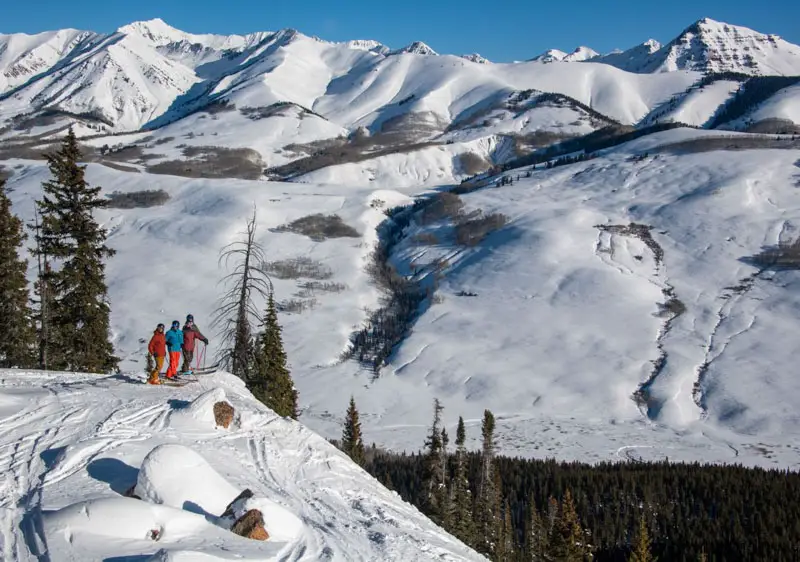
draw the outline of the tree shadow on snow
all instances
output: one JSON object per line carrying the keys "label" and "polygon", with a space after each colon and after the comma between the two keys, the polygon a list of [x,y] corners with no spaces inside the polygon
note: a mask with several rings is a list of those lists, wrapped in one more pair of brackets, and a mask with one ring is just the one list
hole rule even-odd
{"label": "tree shadow on snow", "polygon": [[41,452],[40,455],[41,460],[43,461],[47,470],[52,469],[55,465],[59,457],[67,448],[62,446],[63,447],[51,448]]}
{"label": "tree shadow on snow", "polygon": [[185,400],[177,399],[169,399],[168,404],[172,410],[178,410],[186,408],[192,403]]}
{"label": "tree shadow on snow", "polygon": [[90,462],[87,467],[87,471],[92,478],[101,482],[107,483],[111,489],[121,495],[124,495],[126,491],[136,484],[139,470],[117,459],[111,458],[101,458]]}
{"label": "tree shadow on snow", "polygon": [[196,503],[186,500],[182,506],[182,510],[189,512],[199,515],[203,516],[207,520],[213,523],[218,517],[213,514],[209,513]]}

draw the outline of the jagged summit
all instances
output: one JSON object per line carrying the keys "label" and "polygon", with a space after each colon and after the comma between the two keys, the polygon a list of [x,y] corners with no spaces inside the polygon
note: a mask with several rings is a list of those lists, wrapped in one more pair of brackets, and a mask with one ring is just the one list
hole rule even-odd
{"label": "jagged summit", "polygon": [[137,21],[118,28],[117,32],[127,35],[137,35],[150,41],[157,45],[162,45],[177,41],[184,40],[190,35],[175,28],[169,25],[161,18],[154,18],[154,19],[142,21]]}
{"label": "jagged summit", "polygon": [[760,33],[749,28],[730,24],[703,17],[685,29],[680,35],[660,49],[646,53],[647,49],[631,50],[625,59],[611,59],[604,57],[601,61],[629,71],[649,73],[688,70],[704,72],[735,72],[757,75],[800,75],[800,47],[785,41],[776,35]]}
{"label": "jagged summit", "polygon": [[435,55],[439,54],[429,46],[423,42],[419,41],[415,41],[410,44],[400,49],[391,52],[392,55],[401,54]]}
{"label": "jagged summit", "polygon": [[474,54],[469,54],[461,55],[461,58],[475,63],[482,64],[491,64],[491,61],[477,53],[472,53]]}

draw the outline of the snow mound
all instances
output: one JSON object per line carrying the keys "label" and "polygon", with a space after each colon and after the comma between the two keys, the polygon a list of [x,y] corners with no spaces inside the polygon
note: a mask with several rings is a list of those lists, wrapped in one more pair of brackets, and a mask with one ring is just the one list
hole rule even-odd
{"label": "snow mound", "polygon": [[[203,516],[169,506],[151,504],[131,498],[106,498],[81,502],[43,515],[43,527],[48,538],[49,558],[55,562],[62,560],[91,560],[106,559],[110,556],[123,556],[145,551],[153,551],[156,543],[163,548],[151,560],[193,561],[200,560],[204,561],[250,559],[272,559],[286,544],[277,542],[259,542],[257,546],[206,520]],[[238,555],[234,559],[231,552],[234,547]],[[68,546],[72,556],[61,549]],[[205,552],[191,551],[202,548]]]}
{"label": "snow mound", "polygon": [[176,444],[165,444],[154,448],[144,459],[137,479],[136,494],[144,500],[181,509],[195,510],[199,509],[208,514],[220,515],[240,492],[222,476],[201,456],[189,447]]}
{"label": "snow mound", "polygon": [[221,402],[228,402],[224,389],[217,387],[205,392],[192,401],[188,406],[174,410],[170,415],[169,423],[171,427],[183,429],[194,428],[213,429],[217,427],[214,412],[214,404]]}

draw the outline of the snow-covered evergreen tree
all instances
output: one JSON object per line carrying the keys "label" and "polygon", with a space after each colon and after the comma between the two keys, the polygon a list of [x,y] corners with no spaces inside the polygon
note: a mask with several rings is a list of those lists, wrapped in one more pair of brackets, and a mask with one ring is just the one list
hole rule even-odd
{"label": "snow-covered evergreen tree", "polygon": [[101,187],[90,187],[85,178],[85,167],[78,164],[82,157],[74,132],[70,128],[59,150],[46,156],[52,179],[43,183],[43,198],[36,202],[41,221],[36,233],[35,254],[46,257],[49,266],[42,273],[41,281],[48,289],[50,332],[47,342],[48,367],[54,369],[103,373],[116,370],[118,361],[109,338],[109,322],[110,308],[108,302],[104,260],[115,254],[106,244],[107,233],[97,222],[93,215],[95,211],[107,207],[107,202],[99,196]]}

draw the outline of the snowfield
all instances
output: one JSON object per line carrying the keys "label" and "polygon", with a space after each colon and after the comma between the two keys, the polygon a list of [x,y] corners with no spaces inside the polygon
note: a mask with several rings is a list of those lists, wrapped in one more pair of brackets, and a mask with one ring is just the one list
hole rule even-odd
{"label": "snowfield", "polygon": [[[469,446],[478,447],[480,417],[486,407],[497,415],[499,448],[503,453],[593,461],[627,458],[663,458],[792,467],[798,465],[798,404],[791,336],[796,325],[796,271],[759,271],[746,260],[764,247],[796,237],[800,211],[798,150],[703,151],[675,153],[664,146],[722,135],[681,128],[643,137],[587,162],[532,172],[508,187],[484,189],[462,196],[466,209],[505,213],[509,225],[471,249],[454,243],[449,222],[410,226],[391,257],[401,274],[426,276],[435,263],[447,260],[438,287],[439,302],[427,307],[378,378],[354,362],[339,360],[351,336],[380,303],[381,294],[364,270],[386,208],[407,203],[428,187],[389,188],[395,181],[389,174],[361,183],[342,166],[330,168],[325,184],[200,179],[122,172],[92,163],[87,176],[107,192],[162,188],[172,197],[165,205],[147,209],[109,209],[99,214],[117,254],[108,264],[113,340],[126,374],[142,371],[147,341],[156,324],[194,314],[200,327],[211,338],[210,356],[220,338],[209,324],[225,271],[217,264],[218,250],[238,237],[255,205],[259,226],[258,236],[271,262],[302,265],[308,271],[275,277],[277,299],[294,311],[281,313],[287,352],[300,397],[302,422],[327,437],[336,437],[351,394],[360,408],[366,440],[398,451],[421,448],[435,396],[445,405],[445,423],[454,425],[459,414],[467,420]],[[28,221],[48,170],[40,163],[16,161],[9,184],[15,211]],[[349,237],[321,240],[275,228],[316,213],[335,214],[356,231]],[[618,229],[632,222],[648,225],[661,256],[641,238]],[[668,293],[682,303],[683,312],[669,322]],[[411,156],[391,165],[420,169],[428,164]]]}
{"label": "snowfield", "polygon": [[[50,560],[54,562],[128,559],[161,561],[296,560],[484,560],[424,517],[419,511],[382,486],[324,440],[297,423],[280,418],[253,399],[238,378],[220,372],[182,388],[145,386],[143,377],[0,371],[0,499],[0,550],[4,561]],[[255,494],[243,506],[261,510],[270,538],[266,543],[233,535],[219,517],[231,501],[246,487]],[[236,410],[237,418],[230,429],[216,428],[210,410],[216,400],[227,400]],[[122,496],[132,486],[141,500]]]}

